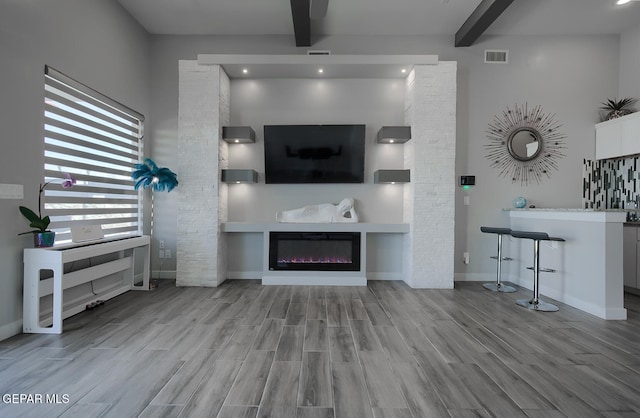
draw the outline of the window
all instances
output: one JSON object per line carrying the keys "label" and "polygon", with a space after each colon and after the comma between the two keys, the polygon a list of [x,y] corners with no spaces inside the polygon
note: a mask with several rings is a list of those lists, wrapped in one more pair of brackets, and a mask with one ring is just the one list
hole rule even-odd
{"label": "window", "polygon": [[[102,225],[105,237],[126,234],[140,234],[142,230],[142,211],[141,196],[134,188],[134,183],[130,175],[134,164],[139,161],[142,153],[143,116],[119,103],[66,76],[53,68],[45,66],[44,138],[45,148],[44,155],[45,183],[53,180],[44,191],[44,212],[52,218],[50,228],[56,232],[56,243],[71,241],[70,226]],[[69,173],[77,182],[73,188],[63,189],[60,182],[55,180],[63,178],[63,173]]]}

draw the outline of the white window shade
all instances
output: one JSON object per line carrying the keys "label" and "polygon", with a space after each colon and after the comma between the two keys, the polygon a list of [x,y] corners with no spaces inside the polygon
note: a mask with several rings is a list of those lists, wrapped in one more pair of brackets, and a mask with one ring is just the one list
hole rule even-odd
{"label": "white window shade", "polygon": [[[141,204],[140,194],[134,188],[131,172],[133,165],[140,160],[142,152],[142,137],[144,116],[49,67],[45,67],[45,119],[44,132],[45,182],[54,181],[46,187],[44,194],[44,213],[52,218],[50,228],[56,232],[56,242],[70,241],[70,226],[93,225],[102,225],[105,237],[142,233]],[[64,189],[56,179],[63,179],[63,173],[69,173],[77,182],[73,188]]]}

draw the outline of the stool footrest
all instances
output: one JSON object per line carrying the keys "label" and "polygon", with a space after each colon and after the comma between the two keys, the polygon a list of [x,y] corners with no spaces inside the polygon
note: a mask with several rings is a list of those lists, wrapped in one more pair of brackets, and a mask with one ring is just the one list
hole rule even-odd
{"label": "stool footrest", "polygon": [[[502,261],[513,261],[513,258],[507,257],[502,257]],[[499,258],[496,256],[490,256],[491,259],[493,259],[497,260]]]}
{"label": "stool footrest", "polygon": [[[555,273],[556,271],[555,269],[545,268],[539,268],[539,272]],[[529,270],[534,270],[534,268],[532,267],[525,267]]]}

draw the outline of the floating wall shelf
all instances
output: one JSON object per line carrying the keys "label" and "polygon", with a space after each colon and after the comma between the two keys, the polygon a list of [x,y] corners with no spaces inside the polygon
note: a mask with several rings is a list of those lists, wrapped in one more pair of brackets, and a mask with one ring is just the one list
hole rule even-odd
{"label": "floating wall shelf", "polygon": [[406,183],[410,182],[410,169],[402,170],[378,170],[374,172],[374,184],[385,184]]}
{"label": "floating wall shelf", "polygon": [[258,175],[257,171],[250,169],[222,169],[222,182],[229,183],[258,183]]}
{"label": "floating wall shelf", "polygon": [[224,126],[222,132],[222,139],[227,142],[232,144],[239,143],[255,143],[255,131],[249,126]]}
{"label": "floating wall shelf", "polygon": [[377,143],[388,143],[401,144],[406,142],[411,139],[411,126],[384,126],[378,131],[377,138]]}

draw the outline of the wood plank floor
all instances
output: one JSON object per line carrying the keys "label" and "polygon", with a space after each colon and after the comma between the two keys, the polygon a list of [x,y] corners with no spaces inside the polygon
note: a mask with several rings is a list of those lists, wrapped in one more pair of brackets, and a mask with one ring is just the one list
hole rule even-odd
{"label": "wood plank floor", "polygon": [[[282,418],[493,417],[640,417],[640,297],[625,295],[628,321],[604,321],[562,304],[556,313],[531,312],[514,304],[516,299],[531,295],[524,288],[513,294],[499,294],[482,289],[481,283],[457,283],[455,290],[412,290],[402,282],[374,281],[367,287],[262,286],[256,281],[228,281],[218,288],[176,288],[172,282],[164,281],[151,292],[128,292],[91,311],[87,311],[65,320],[63,335],[22,335],[0,342],[0,417],[275,417]],[[35,403],[11,404],[10,394],[31,394]],[[58,395],[58,403],[46,403],[46,395]]]}

